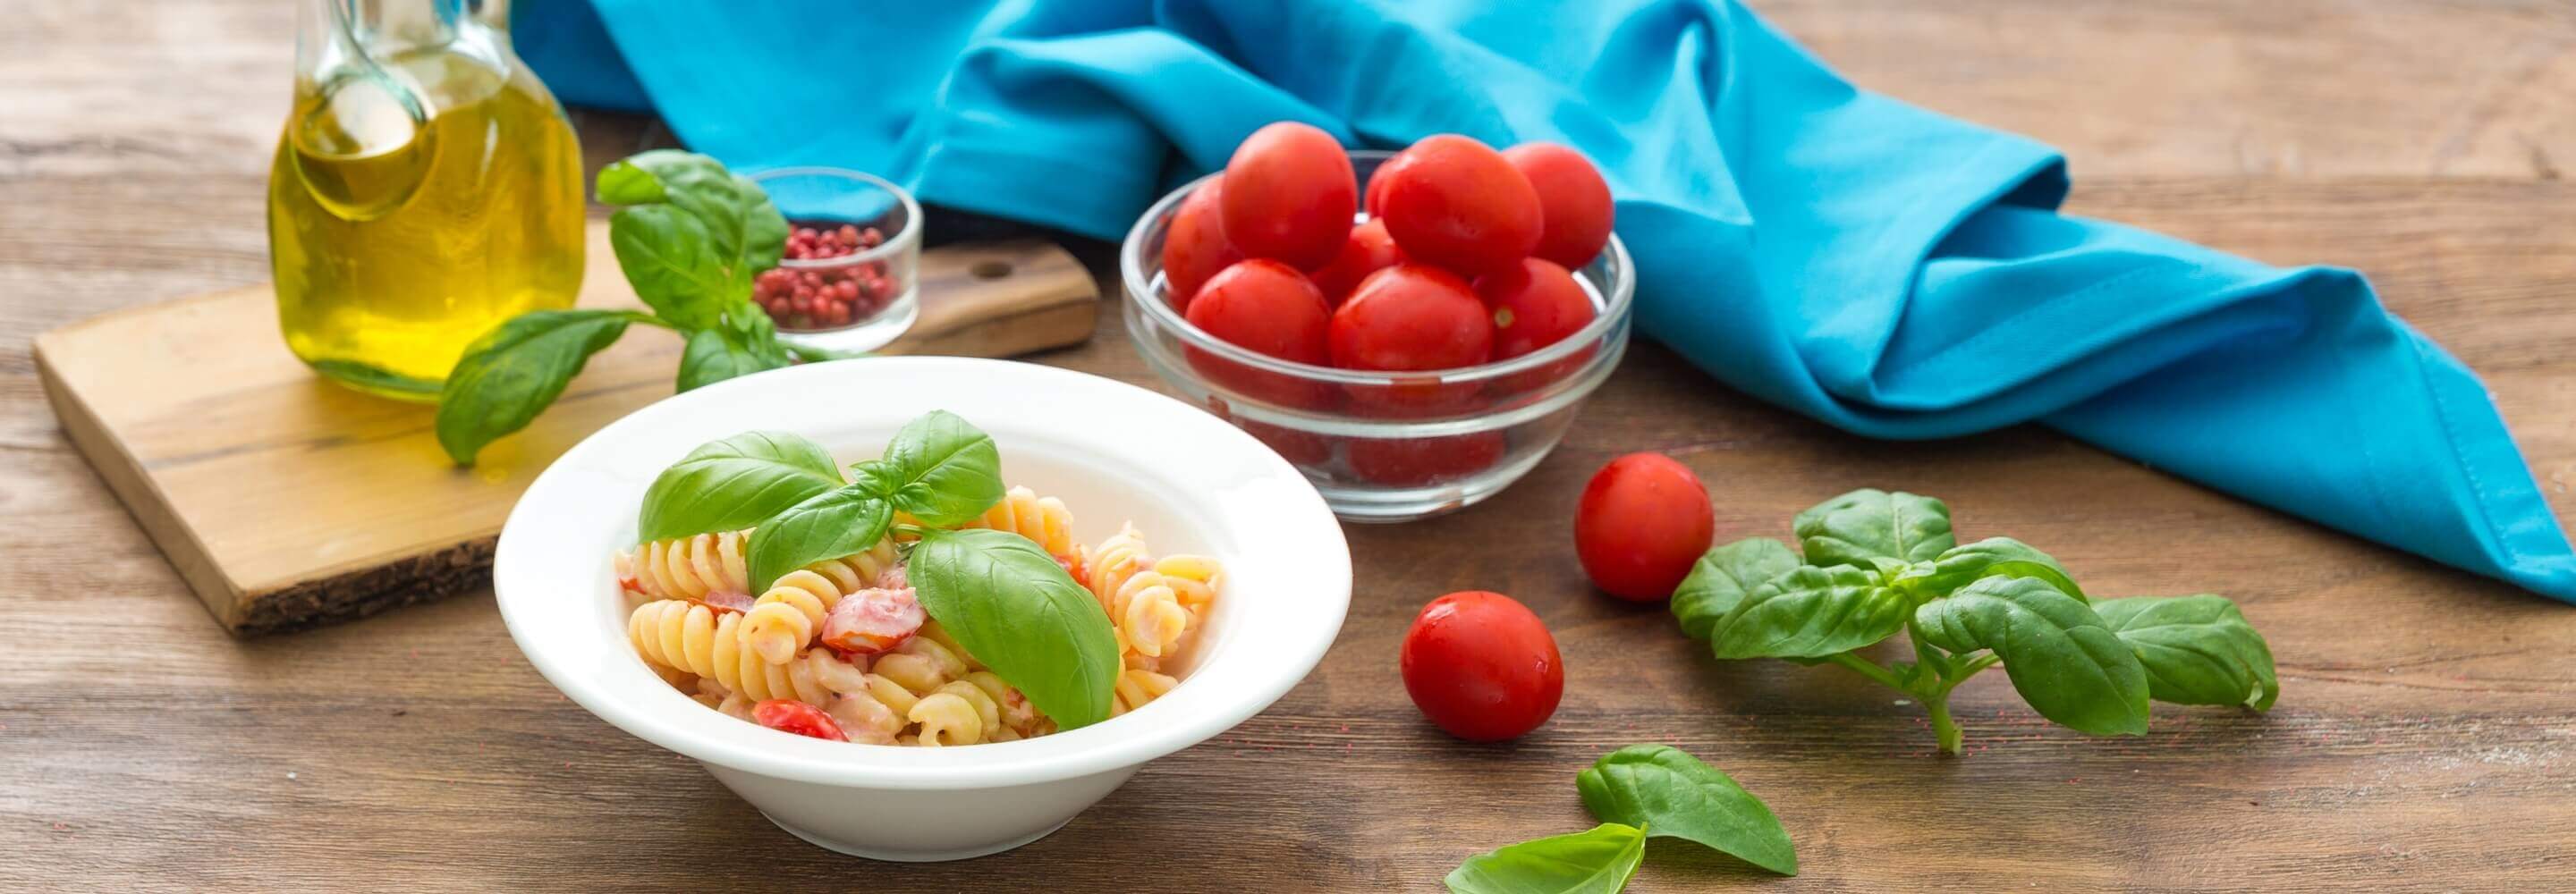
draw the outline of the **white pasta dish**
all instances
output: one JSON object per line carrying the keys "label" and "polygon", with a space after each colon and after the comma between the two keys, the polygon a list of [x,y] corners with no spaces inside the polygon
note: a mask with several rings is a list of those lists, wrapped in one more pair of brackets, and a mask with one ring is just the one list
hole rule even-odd
{"label": "white pasta dish", "polygon": [[[1134,711],[1174,688],[1225,582],[1219,562],[1205,555],[1156,555],[1132,524],[1090,547],[1074,539],[1072,514],[1062,501],[998,482],[990,439],[945,413],[923,418],[982,438],[978,446],[950,451],[962,434],[907,426],[882,460],[858,464],[848,483],[811,461],[821,450],[785,434],[755,432],[708,444],[663,475],[647,498],[643,528],[666,530],[694,519],[731,522],[761,515],[755,525],[648,540],[614,555],[614,569],[629,607],[627,635],[638,656],[673,687],[719,713],[786,732],[874,745],[956,746],[1028,738]],[[700,510],[746,493],[750,508]],[[736,482],[744,475],[771,475],[758,489]]]}

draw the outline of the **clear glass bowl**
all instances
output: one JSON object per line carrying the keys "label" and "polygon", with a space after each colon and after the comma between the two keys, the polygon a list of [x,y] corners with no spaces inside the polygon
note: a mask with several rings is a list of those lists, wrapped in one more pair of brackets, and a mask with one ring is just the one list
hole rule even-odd
{"label": "clear glass bowl", "polygon": [[[756,285],[755,300],[770,311],[782,341],[830,351],[861,352],[881,348],[908,330],[919,316],[917,272],[921,237],[921,210],[907,190],[881,178],[855,171],[826,167],[791,167],[751,174],[790,224],[791,233],[800,228],[870,234],[874,244],[842,256],[811,259],[784,259]],[[820,311],[780,304],[807,294],[819,295],[824,303]]]}
{"label": "clear glass bowl", "polygon": [[[1528,472],[1560,441],[1582,403],[1616,367],[1629,340],[1634,282],[1630,259],[1615,235],[1593,263],[1574,272],[1600,313],[1575,335],[1532,354],[1478,366],[1432,372],[1386,372],[1339,369],[1281,360],[1222,342],[1189,323],[1168,299],[1160,261],[1172,214],[1205,177],[1163,197],[1143,215],[1121,246],[1125,325],[1140,354],[1161,377],[1190,400],[1266,443],[1304,473],[1342,519],[1365,522],[1402,522],[1453,511],[1489,498]],[[1362,184],[1392,152],[1365,150],[1349,153]]]}

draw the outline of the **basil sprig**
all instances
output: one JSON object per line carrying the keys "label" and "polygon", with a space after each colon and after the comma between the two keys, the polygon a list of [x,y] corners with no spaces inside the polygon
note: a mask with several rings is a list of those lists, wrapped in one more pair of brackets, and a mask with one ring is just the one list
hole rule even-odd
{"label": "basil sprig", "polygon": [[1737,857],[1769,871],[1795,876],[1798,862],[1788,835],[1770,808],[1721,771],[1674,747],[1640,744],[1612,751],[1578,774],[1576,784],[1582,804],[1603,823],[1588,831],[1531,840],[1470,857],[1444,879],[1452,894],[1616,894],[1641,866],[1647,836],[1686,839]]}
{"label": "basil sprig", "polygon": [[974,519],[1003,499],[999,454],[992,438],[955,414],[933,410],[898,429],[881,458],[857,464],[847,483],[827,451],[805,438],[785,432],[748,432],[702,445],[659,475],[647,491],[638,521],[639,539],[648,541],[753,527],[747,548],[752,588],[758,593],[792,570],[866,551],[886,536],[898,511],[910,515],[907,575],[925,611],[966,649],[1065,730],[1108,718],[1120,654],[1111,623],[1094,596],[1038,545],[1019,534],[985,529],[943,530]]}
{"label": "basil sprig", "polygon": [[610,219],[610,242],[623,274],[652,313],[597,310],[534,311],[507,321],[468,347],[449,375],[441,394],[435,427],[441,446],[458,465],[471,465],[483,446],[523,428],[559,397],[590,356],[622,337],[628,323],[639,322],[674,330],[687,339],[675,385],[683,392],[717,381],[790,365],[797,359],[831,359],[841,355],[792,348],[780,342],[768,315],[749,300],[754,275],[779,264],[788,232],[786,221],[758,185],[705,156],[677,150],[654,150],[609,165],[596,180],[599,201],[622,206]]}
{"label": "basil sprig", "polygon": [[[1681,584],[1669,604],[1685,635],[1706,641],[1719,659],[1770,658],[1839,664],[1906,693],[1925,706],[1943,751],[1958,753],[1964,736],[1947,709],[1950,691],[1975,674],[2001,663],[2016,690],[2043,718],[2094,735],[2134,735],[2147,730],[2149,700],[2270,708],[2279,688],[2268,645],[2231,602],[2213,595],[2092,601],[2053,556],[2004,536],[1958,545],[1948,507],[1936,498],[1864,488],[1798,513],[1791,524],[1804,558],[1777,540],[1758,538],[1713,547]],[[1903,632],[1913,648],[1914,661],[1882,665],[1858,652]]]}

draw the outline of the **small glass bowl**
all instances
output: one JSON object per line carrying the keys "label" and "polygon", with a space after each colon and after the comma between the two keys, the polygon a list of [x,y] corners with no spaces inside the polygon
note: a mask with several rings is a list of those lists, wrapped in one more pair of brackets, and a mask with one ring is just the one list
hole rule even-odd
{"label": "small glass bowl", "polygon": [[[1168,194],[1147,211],[1125,239],[1121,252],[1125,327],[1147,364],[1188,399],[1266,443],[1305,474],[1341,518],[1361,522],[1403,522],[1452,511],[1485,500],[1528,472],[1559,442],[1585,399],[1610,374],[1624,354],[1631,328],[1633,269],[1623,245],[1614,235],[1596,260],[1574,273],[1599,311],[1591,323],[1566,339],[1528,355],[1466,368],[1424,372],[1387,372],[1339,369],[1276,359],[1218,340],[1192,324],[1169,301],[1160,263],[1170,221],[1186,195],[1208,181],[1204,177]],[[1363,183],[1392,152],[1363,150],[1350,152],[1357,179]]]}
{"label": "small glass bowl", "polygon": [[789,222],[791,233],[809,228],[823,232],[872,235],[853,253],[828,258],[786,259],[755,281],[754,300],[769,311],[782,341],[827,351],[864,352],[882,347],[909,330],[919,315],[917,268],[920,251],[921,211],[911,194],[885,179],[855,171],[826,167],[790,167],[750,174]]}

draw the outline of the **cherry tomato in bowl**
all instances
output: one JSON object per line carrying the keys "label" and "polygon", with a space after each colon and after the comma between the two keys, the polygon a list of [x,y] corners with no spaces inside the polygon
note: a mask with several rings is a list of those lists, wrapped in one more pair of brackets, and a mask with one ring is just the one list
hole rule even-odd
{"label": "cherry tomato in bowl", "polygon": [[1595,585],[1614,596],[1631,601],[1652,602],[1667,600],[1715,538],[1713,506],[1702,482],[1685,465],[1658,453],[1631,453],[1606,463],[1588,482],[1578,502],[1574,524],[1575,546],[1581,565]]}
{"label": "cherry tomato in bowl", "polygon": [[1386,175],[1381,204],[1387,230],[1408,258],[1472,276],[1505,268],[1531,253],[1543,231],[1543,211],[1538,195],[1526,177],[1500,153],[1471,138],[1447,133],[1425,138],[1409,147]]}
{"label": "cherry tomato in bowl", "polygon": [[1174,307],[1185,311],[1190,300],[1208,279],[1245,256],[1224,237],[1219,209],[1222,175],[1210,179],[1186,198],[1172,218],[1161,256],[1168,297]]}
{"label": "cherry tomato in bowl", "polygon": [[1361,281],[1374,272],[1400,263],[1405,259],[1379,220],[1369,220],[1351,229],[1344,246],[1330,263],[1312,272],[1311,277],[1329,305],[1338,307],[1347,299]]}
{"label": "cherry tomato in bowl", "polygon": [[[1532,257],[1515,266],[1478,278],[1474,287],[1489,309],[1495,329],[1494,359],[1498,361],[1535,353],[1577,334],[1598,315],[1590,296],[1566,269],[1548,260]],[[1536,368],[1496,378],[1488,391],[1499,400],[1508,401],[1514,396],[1538,391],[1581,370],[1590,360],[1595,350],[1587,346]]]}
{"label": "cherry tomato in bowl", "polygon": [[1498,465],[1507,451],[1508,439],[1498,430],[1447,436],[1404,438],[1349,438],[1345,447],[1351,470],[1364,480],[1392,487],[1421,487],[1464,478]]}
{"label": "cherry tomato in bowl", "polygon": [[1598,256],[1610,237],[1615,207],[1608,186],[1594,166],[1574,149],[1553,143],[1535,142],[1517,145],[1501,154],[1530,182],[1542,208],[1542,232],[1530,254],[1578,270]]}
{"label": "cherry tomato in bowl", "polygon": [[[1256,258],[1235,263],[1214,275],[1190,302],[1185,319],[1215,338],[1271,357],[1311,364],[1326,362],[1329,319],[1321,294],[1301,273],[1281,262]],[[1192,367],[1212,382],[1254,398],[1293,407],[1320,408],[1334,404],[1337,393],[1330,384],[1255,368],[1194,347],[1185,352]]]}
{"label": "cherry tomato in bowl", "polygon": [[1317,127],[1284,120],[1260,128],[1238,145],[1225,170],[1228,187],[1219,200],[1225,237],[1248,257],[1276,259],[1304,271],[1324,266],[1342,249],[1358,206],[1357,185],[1349,156],[1333,137]]}
{"label": "cherry tomato in bowl", "polygon": [[[1328,331],[1328,353],[1334,366],[1349,369],[1385,371],[1438,371],[1478,365],[1490,358],[1493,334],[1489,314],[1466,281],[1445,269],[1403,262],[1368,275],[1333,314]],[[1434,418],[1467,409],[1483,386],[1479,383],[1446,383],[1427,375],[1421,381],[1347,386],[1356,412],[1378,418]]]}
{"label": "cherry tomato in bowl", "polygon": [[1497,741],[1518,737],[1542,725],[1558,706],[1563,690],[1563,665],[1553,637],[1535,614],[1511,597],[1488,591],[1461,591],[1434,599],[1417,614],[1400,647],[1399,670],[1411,699],[1431,723],[1454,736],[1471,741]]}

